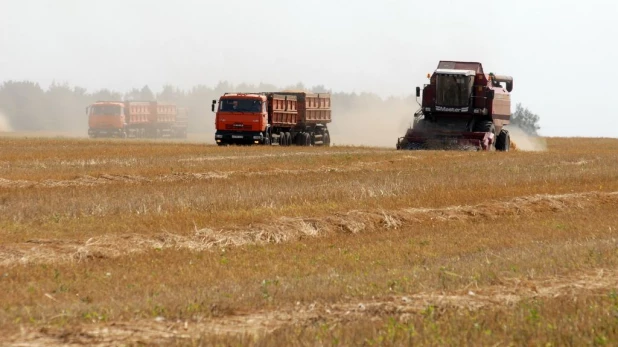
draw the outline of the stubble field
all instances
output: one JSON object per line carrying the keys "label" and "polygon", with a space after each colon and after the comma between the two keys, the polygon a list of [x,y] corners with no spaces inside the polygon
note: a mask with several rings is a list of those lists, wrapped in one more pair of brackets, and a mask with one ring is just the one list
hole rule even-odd
{"label": "stubble field", "polygon": [[1,345],[386,345],[417,344],[444,345],[567,345],[618,344],[618,139],[547,138],[547,152],[486,152],[404,151],[358,147],[305,148],[225,147],[189,143],[0,137],[0,317]]}

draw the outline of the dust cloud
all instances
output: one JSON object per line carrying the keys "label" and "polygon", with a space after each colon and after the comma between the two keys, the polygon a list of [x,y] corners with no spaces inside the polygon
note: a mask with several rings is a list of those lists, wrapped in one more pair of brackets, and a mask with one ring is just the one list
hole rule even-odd
{"label": "dust cloud", "polygon": [[[414,113],[419,107],[413,97],[399,98],[394,97],[383,99],[374,94],[349,95],[334,93],[333,98],[333,121],[329,126],[332,143],[336,145],[370,146],[383,147],[395,147],[398,138],[403,136],[413,120]],[[547,141],[542,137],[531,135],[514,125],[508,125],[507,128],[517,149],[523,151],[547,151]]]}
{"label": "dust cloud", "polygon": [[0,132],[12,132],[13,130],[10,124],[8,117],[7,118],[1,110],[0,112]]}
{"label": "dust cloud", "polygon": [[384,99],[372,94],[365,94],[339,101],[337,95],[333,95],[333,122],[329,124],[329,128],[333,145],[373,146],[395,148],[398,138],[403,136],[406,130],[412,122],[414,113],[419,107],[413,98],[393,98]]}
{"label": "dust cloud", "polygon": [[[414,113],[419,107],[413,95],[384,97],[369,92],[357,93],[331,92],[332,104],[332,123],[328,124],[333,145],[363,146],[395,148],[398,138],[403,136],[413,120]],[[84,107],[98,99],[123,99],[123,93],[114,93],[107,98],[99,92],[92,94],[79,93],[85,89],[66,85],[53,85],[46,91],[38,86],[26,82],[6,85],[4,89],[13,88],[15,93],[6,93],[4,100],[10,95],[39,95],[37,101],[26,105],[12,114],[0,112],[0,132],[15,132],[45,137],[87,137],[88,122],[84,112]],[[189,141],[196,142],[214,143],[214,115],[210,112],[209,103],[203,101],[218,98],[224,91],[241,90],[253,91],[262,90],[285,90],[290,88],[278,88],[272,85],[257,85],[259,86],[222,84],[212,88],[203,88],[186,92],[178,90],[174,92],[164,91],[152,95],[153,99],[164,99],[189,108]],[[520,151],[543,151],[547,149],[545,139],[527,134],[516,126],[508,125],[512,140]],[[314,89],[306,92],[326,92]]]}
{"label": "dust cloud", "polygon": [[514,125],[509,125],[505,127],[509,132],[512,142],[515,143],[517,150],[526,151],[547,151],[547,145],[546,140],[542,137],[537,136],[529,134],[520,128]]}

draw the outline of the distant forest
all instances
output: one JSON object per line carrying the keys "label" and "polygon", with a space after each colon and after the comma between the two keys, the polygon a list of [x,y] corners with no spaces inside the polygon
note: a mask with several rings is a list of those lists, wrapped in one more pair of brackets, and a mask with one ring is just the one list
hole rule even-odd
{"label": "distant forest", "polygon": [[[13,131],[60,131],[86,134],[88,125],[85,109],[88,105],[98,100],[156,100],[172,102],[189,109],[189,132],[207,132],[214,131],[214,117],[210,109],[211,101],[226,92],[241,91],[245,92],[266,91],[274,91],[287,89],[308,90],[315,92],[330,92],[323,85],[307,88],[301,84],[282,88],[267,84],[253,85],[241,84],[236,86],[223,81],[213,87],[198,85],[186,91],[170,85],[165,86],[160,92],[154,92],[147,86],[136,88],[124,93],[105,89],[89,93],[85,88],[65,84],[54,83],[45,90],[37,83],[26,81],[7,81],[0,86],[0,115],[4,115],[5,121]],[[332,131],[342,130],[365,133],[367,137],[378,136],[375,131],[385,131],[397,133],[406,127],[417,107],[413,97],[401,97],[383,98],[371,93],[332,93],[333,120]],[[394,143],[395,139],[388,140]]]}

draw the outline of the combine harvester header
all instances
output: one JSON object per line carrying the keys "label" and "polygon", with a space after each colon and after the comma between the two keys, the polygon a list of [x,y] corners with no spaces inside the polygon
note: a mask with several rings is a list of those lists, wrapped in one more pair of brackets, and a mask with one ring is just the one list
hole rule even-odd
{"label": "combine harvester header", "polygon": [[[434,73],[430,77],[430,83],[423,88],[421,109],[415,113],[413,125],[408,129],[404,137],[398,138],[397,149],[468,149],[508,151],[511,147],[510,136],[504,126],[510,124],[511,110],[510,93],[513,87],[513,77],[484,73],[481,63],[470,62],[440,61]],[[416,91],[417,98],[421,97],[421,89],[417,86]]]}

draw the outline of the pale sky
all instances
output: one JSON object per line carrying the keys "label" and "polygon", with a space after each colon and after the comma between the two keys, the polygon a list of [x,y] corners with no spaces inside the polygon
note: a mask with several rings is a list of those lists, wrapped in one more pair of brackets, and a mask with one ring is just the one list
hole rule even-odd
{"label": "pale sky", "polygon": [[106,88],[122,91],[147,85],[157,92],[166,82],[186,89],[198,84],[213,86],[220,81],[256,84],[263,82],[283,86],[303,82],[307,87],[321,84],[334,91],[355,92],[375,92],[382,96],[413,94],[415,87],[426,82],[426,74],[434,70],[439,60],[480,61],[487,72],[514,76],[513,106],[519,101],[541,117],[542,134],[549,136],[599,136],[618,137],[618,117],[615,86],[618,79],[618,0],[562,1],[556,0],[466,1],[450,0],[416,1],[394,0],[264,0],[260,1],[132,0],[0,0],[0,80],[33,80],[46,87],[54,80],[85,87],[91,91]]}

